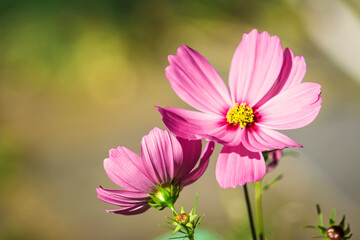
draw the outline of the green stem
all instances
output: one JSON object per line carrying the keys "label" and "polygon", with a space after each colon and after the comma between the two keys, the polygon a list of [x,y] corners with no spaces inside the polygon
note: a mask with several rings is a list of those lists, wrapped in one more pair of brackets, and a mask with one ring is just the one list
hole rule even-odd
{"label": "green stem", "polygon": [[259,240],[264,240],[264,228],[263,224],[262,207],[261,197],[262,197],[263,180],[261,180],[255,183],[255,213],[257,222],[257,226],[258,232]]}
{"label": "green stem", "polygon": [[190,229],[189,231],[188,227],[185,226],[184,228],[185,228],[187,232],[187,236],[189,239],[190,240],[194,240],[194,232],[190,233]]}
{"label": "green stem", "polygon": [[247,187],[246,183],[243,187],[245,196],[246,202],[248,213],[250,226],[253,240],[257,240],[256,236],[254,223],[252,213],[251,206],[249,198],[248,189],[247,191]]}

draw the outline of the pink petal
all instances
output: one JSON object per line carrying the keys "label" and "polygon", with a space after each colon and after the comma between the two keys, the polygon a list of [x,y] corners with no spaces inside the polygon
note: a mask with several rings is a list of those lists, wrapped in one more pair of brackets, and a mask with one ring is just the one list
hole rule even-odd
{"label": "pink petal", "polygon": [[130,206],[119,209],[110,210],[106,210],[106,212],[111,213],[111,212],[113,213],[125,215],[135,215],[140,214],[148,210],[151,207],[147,204],[141,204],[143,205],[138,205]]}
{"label": "pink petal", "polygon": [[306,73],[306,64],[305,60],[303,56],[294,56],[291,50],[289,48],[289,51],[292,57],[292,68],[290,73],[288,77],[287,84],[284,88],[284,90],[289,88],[293,86],[301,83]]}
{"label": "pink petal", "polygon": [[201,140],[190,140],[179,137],[177,137],[177,139],[181,145],[182,146],[183,154],[183,161],[175,166],[175,171],[174,178],[182,181],[181,179],[191,171],[195,166],[198,162],[200,157],[202,148],[202,144]]}
{"label": "pink petal", "polygon": [[231,146],[238,146],[241,142],[242,137],[244,130],[239,126],[232,126],[227,123],[224,119],[222,123],[219,127],[213,129],[207,133],[205,138],[209,140],[214,141],[220,144]]}
{"label": "pink petal", "polygon": [[216,177],[220,187],[225,188],[234,188],[239,185],[243,185],[247,182],[255,182],[261,180],[264,176],[266,172],[266,165],[263,157],[260,152],[251,152],[247,150],[244,146],[240,145],[241,146],[234,147],[224,146],[222,150],[219,155],[216,167]]}
{"label": "pink petal", "polygon": [[267,151],[277,149],[282,149],[288,147],[303,147],[285,135],[279,132],[269,129],[262,127],[257,126],[257,127],[253,129],[249,129],[245,132],[244,137],[242,142],[245,147],[250,151],[257,152]]}
{"label": "pink petal", "polygon": [[198,112],[176,108],[170,107],[164,108],[157,108],[163,117],[163,121],[170,131],[179,136],[183,138],[192,139],[206,139],[210,141],[214,141],[218,143],[227,145],[236,146],[240,144],[243,131],[240,127],[234,126],[229,126],[226,120],[225,116],[218,116],[205,113]]}
{"label": "pink petal", "polygon": [[300,84],[306,72],[306,64],[304,58],[301,56],[294,56],[292,52],[289,48],[285,48],[284,57],[282,68],[280,73],[276,81],[271,89],[267,93],[256,105],[256,107],[259,107],[272,98],[281,92],[297,84]]}
{"label": "pink petal", "polygon": [[182,163],[183,155],[182,149],[180,144],[175,137],[168,132],[155,127],[149,134],[143,137],[141,144],[141,153],[144,167],[148,175],[154,183],[161,184],[166,183],[170,183],[174,176],[174,164],[178,165]]}
{"label": "pink petal", "polygon": [[158,111],[160,112],[163,117],[163,121],[167,128],[176,135],[183,138],[192,139],[200,139],[205,138],[205,134],[211,130],[219,127],[219,122],[222,121],[221,117],[205,113],[187,110],[176,108],[170,107],[162,108],[158,107]]}
{"label": "pink petal", "polygon": [[194,169],[187,175],[181,180],[183,186],[185,186],[189,185],[193,183],[201,177],[207,168],[209,161],[210,157],[212,154],[214,150],[214,142],[208,142],[205,147],[202,155],[200,161],[199,166],[195,169]]}
{"label": "pink petal", "polygon": [[280,93],[260,107],[257,111],[260,117],[256,125],[267,127],[265,128],[280,129],[293,129],[305,126],[312,122],[318,114],[320,110],[322,101],[320,96],[321,92],[319,84],[306,82],[304,83],[298,84]]}
{"label": "pink petal", "polygon": [[166,76],[176,94],[184,101],[195,108],[204,112],[211,112],[217,114],[219,114],[223,112],[225,108],[231,105],[231,99],[227,88],[224,82],[219,75],[206,59],[197,52],[187,46],[180,46],[177,51],[177,55],[171,55],[168,57],[170,65],[166,69]]}
{"label": "pink petal", "polygon": [[98,192],[98,197],[100,200],[104,200],[105,198],[109,198],[118,200],[119,202],[128,203],[138,203],[145,202],[149,198],[147,193],[143,192],[137,192],[125,190],[118,190],[105,189],[100,186],[99,188],[96,188],[97,194]]}
{"label": "pink petal", "polygon": [[[98,194],[97,197],[104,202],[117,206],[124,207],[135,204],[139,204],[146,203],[146,202],[149,198],[146,193],[138,192],[134,192],[123,190],[110,190],[104,189],[100,187],[96,189]],[[120,191],[120,194],[118,194],[118,191]]]}
{"label": "pink petal", "polygon": [[283,61],[283,51],[280,39],[276,36],[271,36],[265,31],[261,34],[255,29],[248,34],[244,34],[242,40],[236,50],[232,59],[229,77],[229,86],[231,95],[234,102],[240,103],[245,102],[253,106],[270,90],[279,75]]}
{"label": "pink petal", "polygon": [[150,189],[154,188],[153,182],[149,180],[142,165],[142,161],[140,157],[136,154],[130,150],[124,147],[119,146],[117,149],[110,149],[110,158],[104,159],[104,167],[107,174],[110,179],[115,183],[121,187],[128,190],[148,192]]}

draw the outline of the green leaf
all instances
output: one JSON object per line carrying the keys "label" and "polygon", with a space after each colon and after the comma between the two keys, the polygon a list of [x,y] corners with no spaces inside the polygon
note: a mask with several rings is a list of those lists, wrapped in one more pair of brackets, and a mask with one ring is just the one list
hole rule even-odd
{"label": "green leaf", "polygon": [[337,209],[333,208],[331,214],[331,219],[335,221],[335,216],[336,210]]}
{"label": "green leaf", "polygon": [[305,229],[306,228],[318,229],[317,226],[312,226],[308,225],[310,226],[306,226],[302,227]]}
{"label": "green leaf", "polygon": [[176,222],[167,222],[167,223],[172,225],[177,226],[180,224]]}
{"label": "green leaf", "polygon": [[168,226],[162,225],[159,226],[166,228],[173,230],[175,229]]}
{"label": "green leaf", "polygon": [[167,239],[184,239],[187,237],[185,236],[180,236],[176,237],[170,237]]}
{"label": "green leaf", "polygon": [[198,226],[205,215],[206,214],[204,214],[200,216],[197,220],[195,224],[195,228]]}
{"label": "green leaf", "polygon": [[195,200],[194,213],[195,214],[196,214],[197,206],[198,196],[199,192],[197,192]]}
{"label": "green leaf", "polygon": [[174,230],[172,234],[173,234],[177,233],[181,228],[181,225],[178,225]]}
{"label": "green leaf", "polygon": [[319,225],[322,226],[323,226],[323,216],[321,212],[321,210],[319,204],[316,205],[317,210]]}
{"label": "green leaf", "polygon": [[270,183],[263,187],[262,192],[266,191],[267,190],[278,182],[283,178],[283,175],[281,174],[278,176],[270,182]]}

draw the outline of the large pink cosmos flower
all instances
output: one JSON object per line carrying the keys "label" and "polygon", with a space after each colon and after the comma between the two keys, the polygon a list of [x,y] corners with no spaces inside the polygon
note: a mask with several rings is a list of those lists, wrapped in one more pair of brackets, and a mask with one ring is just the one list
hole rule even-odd
{"label": "large pink cosmos flower", "polygon": [[219,75],[203,56],[194,50],[186,46],[179,47],[176,56],[170,55],[168,59],[170,64],[166,69],[166,76],[176,94],[184,101],[199,111],[193,111],[170,107],[159,108],[164,123],[173,133],[184,138],[193,139],[208,139],[224,145],[218,158],[216,169],[216,177],[221,187],[226,188],[260,180],[266,174],[266,166],[261,152],[276,149],[282,149],[286,147],[300,147],[302,146],[276,130],[282,130],[300,128],[312,122],[318,114],[321,107],[320,85],[316,83],[302,82],[307,68],[303,56],[294,56],[290,49],[283,50],[280,40],[277,36],[271,36],[266,32],[259,33],[254,29],[248,34],[244,34],[242,40],[236,50],[232,59],[229,77],[229,90]]}
{"label": "large pink cosmos flower", "polygon": [[[201,140],[189,140],[178,137],[176,138],[167,131],[154,128],[149,134],[143,137],[141,144],[141,157],[125,147],[120,146],[109,151],[109,158],[104,159],[104,168],[109,178],[123,189],[121,190],[109,190],[101,187],[97,188],[98,198],[103,201],[122,208],[106,211],[126,215],[133,215],[142,213],[150,208],[149,203],[154,203],[148,194],[157,197],[162,198],[158,185],[165,189],[170,189],[171,185],[182,188],[194,182],[201,177],[208,165],[209,159],[214,149],[214,143],[209,141],[201,155],[202,145]],[[198,167],[195,167],[199,160]]]}

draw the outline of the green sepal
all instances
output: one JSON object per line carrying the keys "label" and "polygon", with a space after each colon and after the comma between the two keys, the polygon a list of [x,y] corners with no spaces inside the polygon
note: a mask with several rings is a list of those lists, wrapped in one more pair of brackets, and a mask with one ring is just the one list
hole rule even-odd
{"label": "green sepal", "polygon": [[184,226],[190,227],[188,228],[193,228],[193,224],[190,222],[189,222]]}
{"label": "green sepal", "polygon": [[[162,195],[165,200],[165,201],[170,198],[170,194],[167,190],[163,188],[159,185],[156,185],[157,187],[160,191]],[[171,188],[172,184],[170,187],[171,190],[172,186]]]}
{"label": "green sepal", "polygon": [[345,231],[344,232],[345,236],[346,235],[350,232],[350,226],[349,223]]}
{"label": "green sepal", "polygon": [[181,213],[180,211],[181,215],[183,213],[185,213],[184,207],[182,205],[181,209]]}
{"label": "green sepal", "polygon": [[339,225],[343,230],[344,226],[345,220],[345,215],[343,215],[343,217],[340,223],[339,224]]}
{"label": "green sepal", "polygon": [[198,215],[196,214],[194,215],[190,215],[189,221],[192,222],[193,222]]}
{"label": "green sepal", "polygon": [[150,194],[147,195],[156,203],[159,204],[161,204],[161,200]]}
{"label": "green sepal", "polygon": [[331,212],[331,218],[329,220],[329,225],[330,227],[336,225],[335,220],[336,209],[334,207]]}
{"label": "green sepal", "polygon": [[322,226],[323,226],[323,216],[321,212],[321,210],[319,204],[316,205],[316,206],[318,217],[319,225]]}
{"label": "green sepal", "polygon": [[179,225],[178,225],[174,230],[172,234],[174,234],[178,232],[181,228],[183,226]]}
{"label": "green sepal", "polygon": [[318,225],[317,228],[322,234],[326,234],[327,230],[328,229],[322,226]]}

